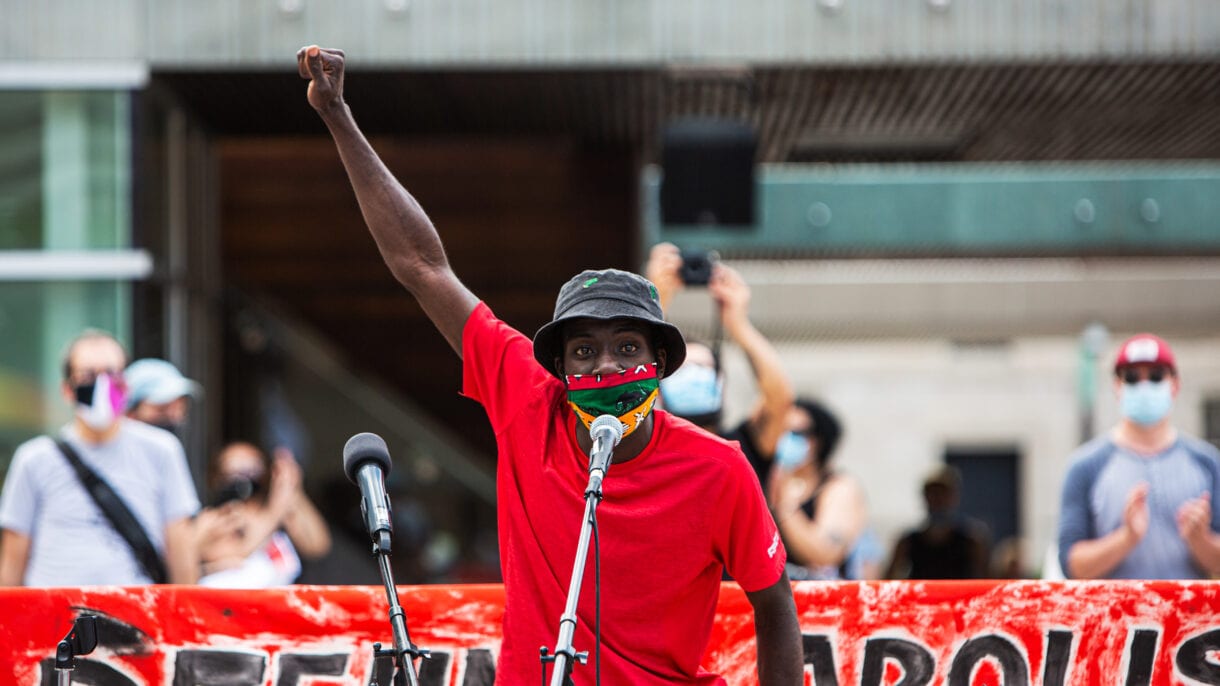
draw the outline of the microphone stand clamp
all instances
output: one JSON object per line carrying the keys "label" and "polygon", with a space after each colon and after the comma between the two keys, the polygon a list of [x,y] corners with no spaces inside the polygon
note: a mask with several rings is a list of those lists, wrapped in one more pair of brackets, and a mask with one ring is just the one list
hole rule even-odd
{"label": "microphone stand clamp", "polygon": [[75,658],[92,652],[97,644],[96,615],[82,615],[77,617],[70,632],[58,643],[55,657],[54,668],[57,674],[57,686],[71,686],[71,673],[76,667]]}

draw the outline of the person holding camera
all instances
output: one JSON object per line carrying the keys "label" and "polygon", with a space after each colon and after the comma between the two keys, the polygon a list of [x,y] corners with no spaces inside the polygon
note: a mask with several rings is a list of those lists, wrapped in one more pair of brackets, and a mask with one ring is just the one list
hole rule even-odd
{"label": "person holding camera", "polygon": [[232,588],[258,588],[291,584],[301,573],[301,558],[314,559],[329,553],[331,541],[327,525],[302,488],[301,469],[288,449],[278,448],[274,461],[251,443],[235,442],[226,446],[218,453],[211,466],[209,480],[214,494],[210,507],[204,509],[197,518],[197,540],[203,576],[198,583],[206,586]]}
{"label": "person holding camera", "polygon": [[715,259],[715,253],[691,250],[682,251],[672,243],[662,242],[651,248],[645,276],[656,285],[662,309],[667,310],[675,294],[690,286],[705,286],[716,306],[720,326],[728,337],[741,348],[750,363],[759,392],[758,398],[749,416],[736,426],[726,429],[721,426],[724,379],[719,357],[718,342],[708,345],[688,340],[686,361],[681,368],[661,382],[662,405],[665,409],[725,438],[738,441],[755,472],[761,486],[765,488],[777,445],[787,430],[788,415],[795,401],[794,390],[775,348],[755,327],[749,319],[750,288],[737,271]]}

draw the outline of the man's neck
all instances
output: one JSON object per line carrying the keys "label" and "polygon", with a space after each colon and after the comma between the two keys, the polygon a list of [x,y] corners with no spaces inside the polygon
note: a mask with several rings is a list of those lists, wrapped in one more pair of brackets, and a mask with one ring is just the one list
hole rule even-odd
{"label": "man's neck", "polygon": [[1177,438],[1177,431],[1167,417],[1156,424],[1149,426],[1142,425],[1129,419],[1123,419],[1114,430],[1113,437],[1116,444],[1135,453],[1145,455],[1153,455],[1162,452],[1174,443]]}
{"label": "man's neck", "polygon": [[99,444],[107,442],[114,438],[118,433],[124,420],[121,418],[117,420],[109,427],[103,430],[99,431],[91,427],[78,417],[74,419],[74,427],[76,431],[85,442],[91,444]]}

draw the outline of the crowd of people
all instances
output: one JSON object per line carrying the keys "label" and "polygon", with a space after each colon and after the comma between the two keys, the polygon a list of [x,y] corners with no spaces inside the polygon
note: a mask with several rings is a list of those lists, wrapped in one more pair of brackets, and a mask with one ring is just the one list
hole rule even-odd
{"label": "crowd of people", "polygon": [[[963,476],[946,465],[922,481],[926,517],[900,536],[886,560],[872,529],[863,487],[835,458],[844,426],[824,401],[797,393],[776,349],[749,320],[750,287],[733,268],[713,260],[699,283],[690,283],[681,249],[666,242],[653,247],[642,275],[615,269],[582,271],[560,289],[552,319],[529,338],[501,320],[452,272],[436,229],[410,193],[392,176],[363,135],[343,99],[344,54],[311,46],[298,53],[300,75],[308,81],[308,101],[328,126],[369,229],[392,274],[410,291],[462,361],[463,394],[482,404],[498,439],[498,534],[506,599],[499,669],[531,678],[537,673],[537,646],[549,644],[562,609],[583,506],[591,424],[606,414],[623,426],[600,511],[602,673],[617,683],[663,683],[695,677],[709,633],[720,581],[730,577],[741,586],[754,610],[760,683],[790,683],[801,671],[801,647],[790,580],[979,578],[989,576],[995,552],[986,525],[958,511]],[[61,394],[75,416],[58,434],[30,439],[15,452],[0,497],[0,584],[44,586],[175,583],[254,588],[295,582],[305,561],[326,555],[332,544],[329,527],[304,491],[301,467],[290,450],[241,442],[224,445],[209,463],[206,504],[198,497],[182,445],[174,435],[203,389],[163,359],[132,362],[113,335],[87,330],[67,345]],[[1143,333],[1120,346],[1112,370],[1123,419],[1074,455],[1062,493],[1057,562],[1067,578],[1205,578],[1220,574],[1220,457],[1212,446],[1175,429],[1170,412],[1180,386],[1178,364],[1167,341]],[[664,314],[677,292],[704,287],[718,318],[710,341],[687,340]],[[726,377],[721,360],[723,336],[745,355],[758,395],[743,421],[725,424]],[[590,621],[582,621],[577,640],[591,645]],[[593,617],[592,598],[580,599],[581,619]],[[646,651],[619,652],[625,644],[649,646]]]}
{"label": "crowd of people", "polygon": [[[304,491],[301,466],[286,446],[267,451],[245,440],[224,444],[207,466],[206,503],[197,496],[184,452],[176,437],[203,388],[165,360],[146,358],[126,364],[126,353],[114,336],[88,329],[66,346],[61,394],[75,415],[58,435],[33,438],[16,450],[0,498],[0,584],[15,585],[133,584],[167,582],[250,588],[293,583],[307,561],[321,558],[331,550],[331,529]],[[870,526],[864,490],[853,476],[833,465],[843,426],[823,401],[797,396],[776,349],[749,321],[750,288],[731,266],[714,261],[705,288],[719,318],[715,341],[685,341],[685,357],[678,370],[659,379],[656,406],[738,446],[760,488],[787,555],[785,571],[789,580],[1010,578],[1025,575],[1017,540],[993,542],[987,524],[958,510],[963,477],[955,467],[941,464],[921,483],[926,517],[898,537],[887,557]],[[1045,578],[1201,578],[1220,574],[1220,510],[1211,501],[1220,480],[1220,462],[1212,445],[1177,431],[1169,414],[1180,384],[1176,360],[1168,341],[1143,333],[1121,345],[1114,361],[1114,390],[1123,416],[1118,424],[1074,454],[1063,489],[1058,540],[1046,560]],[[757,399],[743,421],[723,425],[726,380],[721,362],[722,334],[748,359]],[[662,314],[677,293],[692,286],[682,281],[682,256],[676,245],[654,245],[644,270]],[[62,544],[80,538],[97,565],[79,566],[80,548]]]}
{"label": "crowd of people", "polygon": [[274,461],[251,443],[237,442],[224,446],[211,462],[208,486],[213,498],[204,507],[193,482],[184,448],[175,433],[188,421],[191,400],[202,394],[202,387],[165,360],[146,358],[127,364],[127,352],[110,333],[88,329],[67,344],[63,357],[62,397],[73,410],[73,420],[55,436],[39,436],[21,445],[14,455],[0,494],[0,585],[62,586],[170,583],[256,588],[293,583],[301,570],[301,558],[319,558],[331,549],[329,528],[304,492],[300,468],[292,454],[279,448]]}

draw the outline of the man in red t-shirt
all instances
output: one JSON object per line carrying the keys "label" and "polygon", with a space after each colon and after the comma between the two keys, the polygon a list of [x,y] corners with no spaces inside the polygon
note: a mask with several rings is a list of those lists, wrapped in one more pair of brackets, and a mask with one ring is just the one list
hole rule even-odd
{"label": "man in red t-shirt", "polygon": [[[464,393],[484,405],[498,441],[498,523],[506,601],[497,683],[531,683],[540,678],[539,647],[554,647],[576,553],[588,479],[589,425],[599,415],[614,414],[625,428],[603,486],[605,499],[598,508],[601,572],[601,675],[607,684],[724,684],[722,679],[699,668],[712,627],[721,576],[725,570],[741,585],[754,609],[760,682],[766,686],[802,683],[802,647],[790,583],[783,571],[786,555],[756,479],[739,448],[661,411],[653,412],[660,377],[682,365],[686,347],[679,331],[663,319],[655,288],[644,278],[620,270],[584,271],[561,288],[553,319],[530,340],[498,319],[453,275],[437,232],[419,205],[387,170],[360,131],[342,97],[344,53],[311,46],[297,53],[299,74],[310,81],[307,98],[331,131],[369,228],[392,273],[410,291],[464,362]],[[596,599],[588,592],[580,597],[574,647],[592,651]],[[592,664],[573,674],[580,683],[592,683]],[[585,588],[593,588],[593,572],[587,570]]]}

